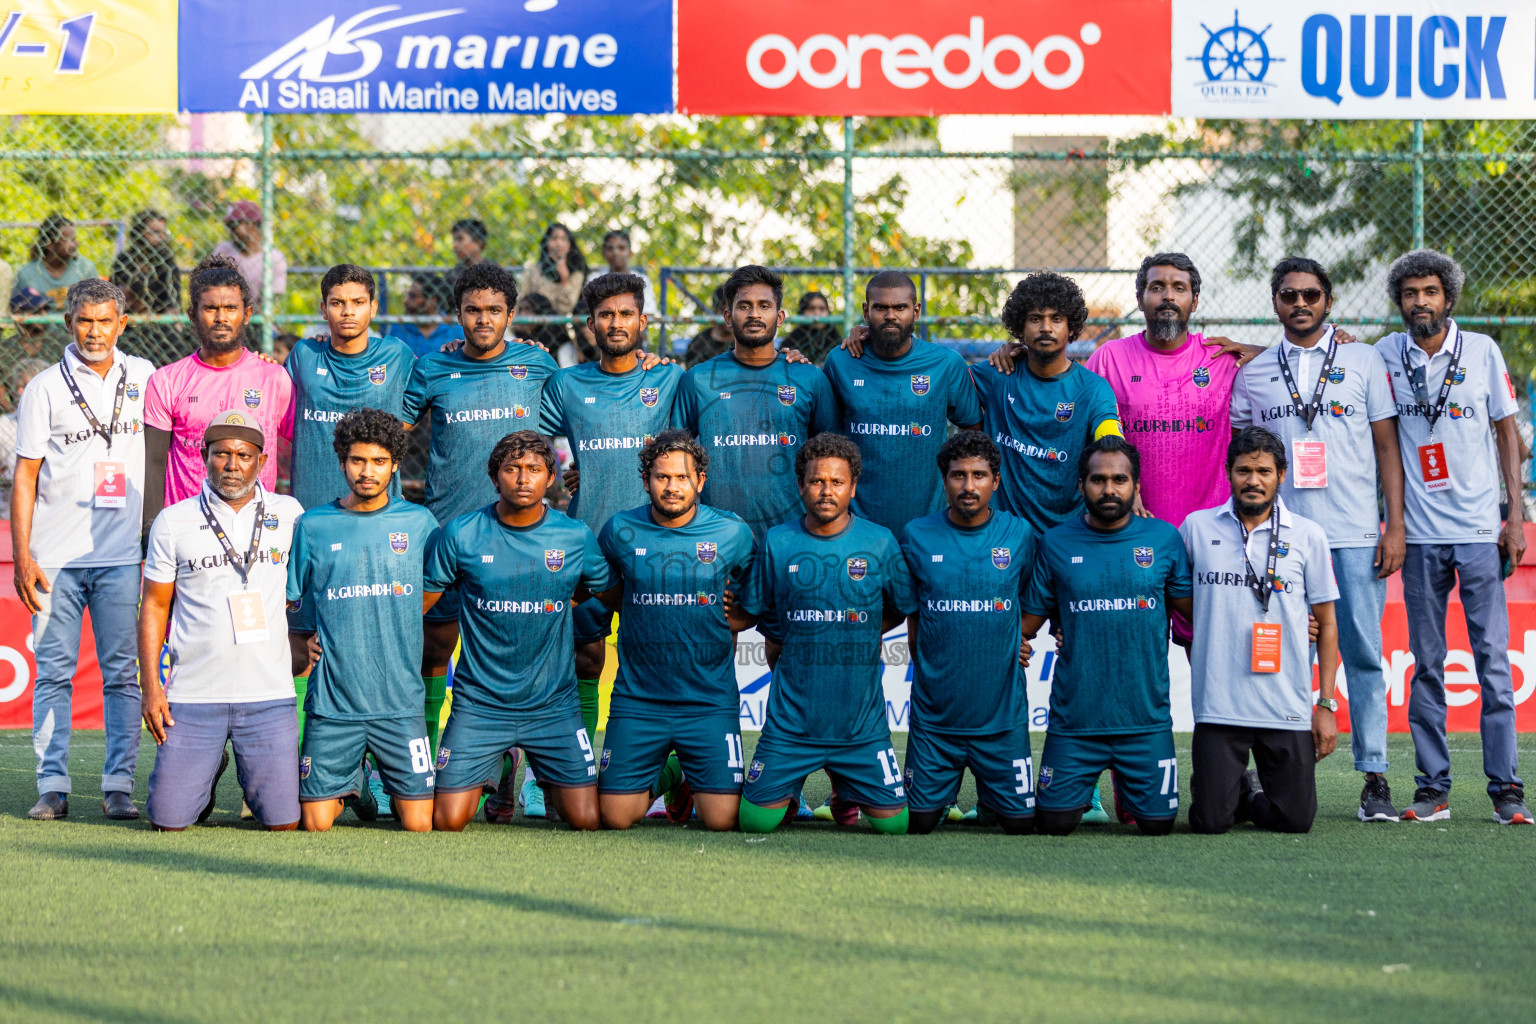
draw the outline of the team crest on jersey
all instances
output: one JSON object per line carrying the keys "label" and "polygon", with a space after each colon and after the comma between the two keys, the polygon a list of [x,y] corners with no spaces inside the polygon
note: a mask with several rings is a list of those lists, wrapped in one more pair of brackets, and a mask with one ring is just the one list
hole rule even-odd
{"label": "team crest on jersey", "polygon": [[639,391],[639,397],[642,404],[647,407],[654,407],[657,403],[659,399],[659,388],[641,388]]}
{"label": "team crest on jersey", "polygon": [[1049,787],[1053,779],[1053,771],[1052,767],[1046,765],[1042,765],[1039,771],[1037,781],[1037,789],[1043,790]]}
{"label": "team crest on jersey", "polygon": [[1071,402],[1059,402],[1056,407],[1055,412],[1055,418],[1060,422],[1066,422],[1070,420],[1074,411],[1075,403]]}
{"label": "team crest on jersey", "polygon": [[698,559],[705,564],[713,563],[716,559],[717,555],[717,546],[715,542],[696,542],[696,551]]}
{"label": "team crest on jersey", "polygon": [[856,557],[847,559],[846,563],[848,576],[855,581],[862,580],[867,575],[867,559]]}
{"label": "team crest on jersey", "polygon": [[600,760],[600,770],[604,771],[608,770],[611,759],[611,750],[605,747],[602,752]]}
{"label": "team crest on jersey", "polygon": [[262,391],[258,388],[249,388],[244,390],[243,395],[244,403],[249,407],[254,409],[260,406],[262,398]]}
{"label": "team crest on jersey", "polygon": [[911,377],[911,388],[913,393],[918,396],[926,395],[930,389],[930,376],[913,374]]}
{"label": "team crest on jersey", "polygon": [[127,399],[131,401],[138,401],[140,397],[140,386],[136,383],[129,383],[126,387],[125,392]]}
{"label": "team crest on jersey", "polygon": [[755,783],[761,776],[765,767],[762,762],[758,760],[753,760],[749,766],[746,776],[747,783]]}
{"label": "team crest on jersey", "polygon": [[274,513],[266,513],[263,518],[263,526],[269,530],[277,530],[279,523],[279,519]]}
{"label": "team crest on jersey", "polygon": [[796,400],[796,387],[789,385],[780,385],[777,390],[778,400],[785,406],[792,406]]}
{"label": "team crest on jersey", "polygon": [[403,554],[408,550],[409,544],[409,537],[408,533],[402,532],[395,532],[389,534],[389,541],[392,551],[398,554]]}
{"label": "team crest on jersey", "polygon": [[1208,386],[1210,382],[1210,374],[1207,367],[1202,366],[1194,369],[1192,376],[1193,382],[1197,387],[1204,388]]}
{"label": "team crest on jersey", "polygon": [[1277,543],[1276,548],[1277,556],[1282,558],[1287,556],[1291,547],[1288,542],[1282,540]]}
{"label": "team crest on jersey", "polygon": [[1002,570],[1007,568],[1011,562],[1011,549],[1006,547],[993,548],[991,552],[992,562],[997,569]]}
{"label": "team crest on jersey", "polygon": [[435,770],[440,772],[447,766],[451,753],[450,748],[445,747],[441,747],[438,752],[435,762]]}
{"label": "team crest on jersey", "polygon": [[379,365],[374,367],[369,368],[368,374],[370,382],[374,385],[381,385],[385,383],[387,369],[387,365]]}
{"label": "team crest on jersey", "polygon": [[1133,558],[1138,567],[1147,568],[1151,567],[1154,561],[1154,549],[1149,546],[1141,546],[1133,548]]}
{"label": "team crest on jersey", "polygon": [[301,780],[306,779],[310,776],[312,769],[312,761],[310,756],[302,756],[300,762],[299,773]]}
{"label": "team crest on jersey", "polygon": [[546,567],[551,571],[557,571],[561,569],[564,563],[565,557],[565,551],[562,549],[546,549],[544,553]]}
{"label": "team crest on jersey", "polygon": [[1451,378],[1454,385],[1459,385],[1464,383],[1466,378],[1466,369],[1463,367],[1458,367]]}
{"label": "team crest on jersey", "polygon": [[1330,384],[1340,384],[1344,382],[1346,374],[1344,369],[1339,367],[1333,367],[1328,371],[1327,379]]}
{"label": "team crest on jersey", "polygon": [[512,379],[522,380],[526,378],[528,370],[526,365],[513,365],[508,368]]}

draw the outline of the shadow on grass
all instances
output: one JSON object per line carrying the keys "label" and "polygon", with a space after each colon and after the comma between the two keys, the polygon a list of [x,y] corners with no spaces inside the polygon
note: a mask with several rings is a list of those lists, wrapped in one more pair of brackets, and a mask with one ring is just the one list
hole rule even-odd
{"label": "shadow on grass", "polygon": [[19,1015],[5,1018],[12,1020],[35,1020],[45,1013],[69,1015],[85,1020],[117,1024],[201,1024],[207,1018],[172,1015],[162,1009],[140,1010],[88,999],[56,990],[29,989],[0,980],[0,1016],[5,1016],[7,1010],[15,1010]]}

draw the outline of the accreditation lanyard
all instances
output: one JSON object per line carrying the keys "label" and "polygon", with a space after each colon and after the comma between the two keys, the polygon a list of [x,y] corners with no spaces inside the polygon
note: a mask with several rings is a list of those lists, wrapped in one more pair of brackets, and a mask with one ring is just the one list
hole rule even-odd
{"label": "accreditation lanyard", "polygon": [[60,365],[64,380],[73,399],[82,412],[94,432],[103,438],[107,443],[110,451],[124,402],[126,388],[127,364],[121,365],[115,396],[110,426],[104,427],[86,401],[80,388],[74,379],[66,358],[61,358]]}
{"label": "accreditation lanyard", "polygon": [[241,577],[243,589],[248,589],[248,577],[251,566],[255,563],[259,550],[264,514],[264,502],[257,504],[250,550],[243,562],[215,517],[204,494],[199,497],[201,511],[207,524],[221,545],[230,564]]}
{"label": "accreditation lanyard", "polygon": [[1337,345],[1333,332],[1330,331],[1324,360],[1312,394],[1311,403],[1305,404],[1285,354],[1283,343],[1276,346],[1277,354],[1284,381],[1290,393],[1295,414],[1303,418],[1307,429],[1310,433],[1315,418],[1322,408],[1324,390],[1336,357]]}
{"label": "accreditation lanyard", "polygon": [[1405,336],[1400,354],[1406,380],[1414,393],[1416,405],[1421,409],[1429,427],[1431,440],[1433,439],[1436,424],[1443,412],[1459,365],[1462,348],[1462,337],[1458,328],[1453,321],[1451,328],[1454,333],[1454,341],[1450,359],[1435,403],[1431,408],[1427,404],[1427,384],[1428,356],[1425,371],[1425,383],[1422,391],[1413,383],[1413,374],[1408,357],[1409,339]]}
{"label": "accreditation lanyard", "polygon": [[1247,572],[1248,584],[1265,613],[1267,613],[1278,558],[1279,540],[1279,502],[1277,497],[1272,504],[1269,526],[1270,530],[1264,577],[1260,578],[1255,572],[1248,555],[1248,541],[1251,534],[1241,518],[1237,517],[1242,540],[1243,555]]}

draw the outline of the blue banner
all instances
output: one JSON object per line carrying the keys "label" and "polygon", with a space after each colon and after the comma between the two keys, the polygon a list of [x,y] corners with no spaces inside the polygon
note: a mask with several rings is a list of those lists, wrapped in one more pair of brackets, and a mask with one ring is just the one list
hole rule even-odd
{"label": "blue banner", "polygon": [[194,111],[638,114],[672,111],[672,0],[405,0],[388,4],[359,0],[273,0],[234,3],[224,0],[179,0],[179,93],[181,109]]}

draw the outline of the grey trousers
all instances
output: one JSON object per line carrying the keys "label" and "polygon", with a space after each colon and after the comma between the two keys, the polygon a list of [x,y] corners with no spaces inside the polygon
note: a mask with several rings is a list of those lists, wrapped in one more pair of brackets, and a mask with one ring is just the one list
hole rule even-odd
{"label": "grey trousers", "polygon": [[1521,785],[1517,772],[1516,719],[1508,651],[1509,623],[1498,548],[1494,543],[1447,545],[1408,545],[1402,572],[1410,648],[1415,660],[1411,683],[1408,716],[1417,765],[1416,786],[1447,793],[1451,786],[1444,680],[1448,594],[1458,584],[1481,697],[1480,727],[1484,767],[1490,795],[1506,784]]}

